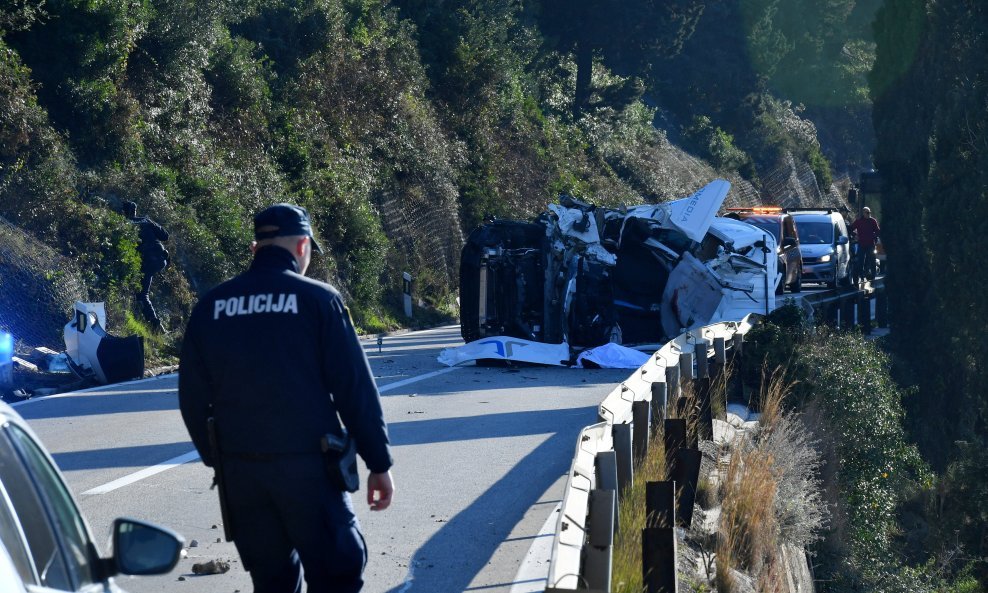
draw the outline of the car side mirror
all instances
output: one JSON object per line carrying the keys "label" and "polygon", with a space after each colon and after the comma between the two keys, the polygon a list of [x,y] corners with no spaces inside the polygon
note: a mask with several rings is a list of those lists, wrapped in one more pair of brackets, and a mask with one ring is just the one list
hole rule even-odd
{"label": "car side mirror", "polygon": [[798,245],[798,242],[796,238],[789,236],[791,237],[785,237],[782,242],[782,247],[794,247]]}
{"label": "car side mirror", "polygon": [[844,246],[842,245],[846,245],[850,242],[847,236],[839,236],[837,240],[837,245]]}
{"label": "car side mirror", "polygon": [[165,574],[172,570],[178,562],[185,539],[171,530],[138,520],[126,518],[119,518],[114,521],[113,532],[113,556],[112,561],[117,573],[128,575],[148,575]]}

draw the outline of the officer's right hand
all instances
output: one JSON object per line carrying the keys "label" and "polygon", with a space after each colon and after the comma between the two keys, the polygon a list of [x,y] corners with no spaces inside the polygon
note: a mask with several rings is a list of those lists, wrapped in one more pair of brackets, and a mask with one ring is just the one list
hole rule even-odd
{"label": "officer's right hand", "polygon": [[385,510],[390,505],[394,492],[394,488],[390,471],[380,473],[370,473],[367,484],[367,501],[369,506],[372,511],[378,511]]}

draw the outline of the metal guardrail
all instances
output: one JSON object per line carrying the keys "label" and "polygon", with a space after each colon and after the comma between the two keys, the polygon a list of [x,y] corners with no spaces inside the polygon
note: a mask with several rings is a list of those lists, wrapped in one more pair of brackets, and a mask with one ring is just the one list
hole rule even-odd
{"label": "metal guardrail", "polygon": [[[595,490],[620,490],[622,467],[629,468],[632,462],[631,436],[636,418],[636,402],[648,402],[651,409],[653,394],[660,394],[668,400],[679,395],[680,382],[696,378],[701,364],[705,373],[709,357],[726,359],[728,352],[737,342],[732,338],[745,335],[755,325],[750,315],[743,320],[717,323],[686,332],[663,345],[646,362],[612,390],[598,406],[599,423],[586,427],[581,431],[566,487],[553,541],[546,590],[558,591],[594,588],[609,592],[610,578],[609,546],[604,552],[609,560],[601,564],[599,547],[590,545],[594,539],[601,540],[599,523],[613,527],[613,518],[595,521],[591,515]],[[887,301],[883,277],[863,284],[832,291],[791,296],[815,318],[846,329],[858,326],[867,334],[872,328],[872,300],[875,305],[875,320],[880,327],[887,327]],[[648,414],[637,418],[647,426],[655,418]],[[702,358],[697,356],[698,350],[706,354]],[[602,457],[608,460],[606,464],[599,463]]]}
{"label": "metal guardrail", "polygon": [[[610,392],[601,403],[598,410],[599,423],[585,427],[580,434],[567,482],[553,540],[547,582],[549,588],[557,590],[574,590],[587,587],[588,579],[583,570],[590,533],[591,493],[599,487],[597,462],[598,454],[616,452],[615,426],[627,425],[634,430],[635,402],[652,401],[654,383],[666,383],[669,373],[677,379],[683,374],[693,377],[697,344],[704,344],[708,358],[712,353],[717,338],[724,338],[725,348],[729,348],[735,334],[746,334],[753,325],[750,315],[744,320],[717,323],[686,332],[662,346],[640,367]],[[630,464],[631,451],[619,446],[623,455],[629,458],[626,463]]]}
{"label": "metal guardrail", "polygon": [[[870,281],[865,281],[861,284],[817,293],[806,293],[798,295],[790,295],[785,298],[795,298],[803,308],[812,314],[813,318],[847,330],[859,325],[865,334],[871,333],[874,324],[882,328],[888,327],[887,296],[884,277],[880,277]],[[872,319],[871,308],[872,300],[875,308],[874,320]]]}

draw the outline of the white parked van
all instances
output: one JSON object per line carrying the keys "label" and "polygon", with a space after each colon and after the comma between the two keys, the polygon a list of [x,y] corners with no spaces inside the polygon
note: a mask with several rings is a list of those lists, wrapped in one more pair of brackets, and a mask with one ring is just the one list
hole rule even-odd
{"label": "white parked van", "polygon": [[803,263],[803,281],[824,283],[831,288],[850,284],[850,265],[849,232],[843,216],[836,209],[786,209],[793,217],[800,239],[800,247]]}

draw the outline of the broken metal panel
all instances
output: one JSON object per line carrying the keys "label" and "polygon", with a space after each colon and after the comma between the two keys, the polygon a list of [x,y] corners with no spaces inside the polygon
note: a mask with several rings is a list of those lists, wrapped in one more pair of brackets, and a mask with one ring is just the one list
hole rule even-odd
{"label": "broken metal panel", "polygon": [[87,303],[76,301],[74,309],[74,319],[65,325],[63,332],[71,370],[83,378],[93,378],[103,384],[112,383],[142,377],[144,370],[144,353],[143,338],[138,336],[118,337],[107,334],[104,328],[106,321],[104,303]]}

